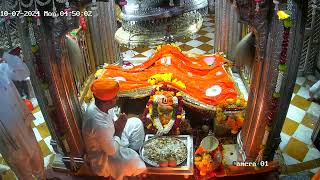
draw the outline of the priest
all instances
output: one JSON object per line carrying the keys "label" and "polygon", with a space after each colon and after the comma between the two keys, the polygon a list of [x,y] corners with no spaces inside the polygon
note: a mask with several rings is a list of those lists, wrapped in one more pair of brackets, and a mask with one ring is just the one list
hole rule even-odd
{"label": "priest", "polygon": [[94,81],[91,87],[91,90],[95,99],[87,108],[83,124],[82,131],[86,149],[86,155],[85,159],[88,165],[95,174],[95,175],[107,177],[110,176],[118,180],[122,179],[126,176],[135,176],[141,174],[145,169],[145,164],[140,158],[137,152],[140,148],[142,146],[145,134],[142,122],[137,118],[127,118],[126,114],[117,112],[116,104],[117,98],[117,94],[119,90],[119,85],[117,81],[101,78]]}

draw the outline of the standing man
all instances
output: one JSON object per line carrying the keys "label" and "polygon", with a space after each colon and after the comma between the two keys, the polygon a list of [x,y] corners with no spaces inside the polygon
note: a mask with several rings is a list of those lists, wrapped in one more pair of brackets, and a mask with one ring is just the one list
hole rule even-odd
{"label": "standing man", "polygon": [[[28,82],[30,78],[28,76],[27,79],[26,79],[22,81],[13,81],[13,82],[15,85],[17,89],[20,94],[20,96],[24,98],[25,99],[30,99],[30,94],[28,84]],[[18,47],[14,49],[9,52],[9,54],[20,57],[21,48]],[[21,56],[20,59],[22,59]]]}
{"label": "standing man", "polygon": [[117,100],[117,94],[119,90],[119,85],[116,81],[108,79],[98,79],[93,82],[91,89],[96,100],[88,106],[83,123],[82,133],[86,148],[87,155],[85,159],[92,170],[97,175],[106,177],[111,176],[117,180],[121,180],[126,176],[135,176],[141,173],[145,170],[145,164],[140,158],[137,152],[143,144],[144,136],[145,135],[142,122],[137,118],[133,118],[127,119],[126,115],[122,113],[117,118],[115,105]]}
{"label": "standing man", "polygon": [[7,53],[2,49],[0,49],[0,127],[0,152],[7,163],[19,179],[26,180],[34,180],[33,175],[34,176],[41,180],[45,179],[44,170],[44,164],[41,151],[31,127],[31,123],[35,118],[26,106],[19,95],[19,93],[12,81],[21,81],[29,77],[30,73],[26,65],[16,56],[11,55]]}

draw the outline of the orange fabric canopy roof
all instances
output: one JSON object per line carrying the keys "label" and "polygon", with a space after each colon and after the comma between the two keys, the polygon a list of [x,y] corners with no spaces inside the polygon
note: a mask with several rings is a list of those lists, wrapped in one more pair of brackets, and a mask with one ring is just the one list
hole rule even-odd
{"label": "orange fabric canopy roof", "polygon": [[151,85],[148,81],[150,77],[156,74],[172,73],[172,79],[176,79],[184,83],[186,88],[179,86],[174,83],[168,82],[167,83],[189,95],[203,103],[211,105],[217,105],[224,102],[225,99],[230,98],[237,98],[237,91],[233,81],[223,67],[225,61],[223,57],[219,55],[205,56],[201,55],[196,57],[189,57],[182,53],[178,47],[171,45],[162,45],[152,57],[143,63],[130,69],[124,69],[121,67],[113,65],[108,65],[105,72],[102,76],[102,78],[114,78],[119,80],[120,87],[120,91],[131,90],[138,88],[147,87]]}

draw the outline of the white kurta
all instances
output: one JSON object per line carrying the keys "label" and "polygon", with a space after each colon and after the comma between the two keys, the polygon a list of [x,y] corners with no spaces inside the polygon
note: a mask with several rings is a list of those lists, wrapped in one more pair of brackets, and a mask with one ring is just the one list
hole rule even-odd
{"label": "white kurta", "polygon": [[311,86],[309,90],[312,94],[312,97],[311,98],[318,100],[320,99],[320,80],[318,80],[312,87]]}
{"label": "white kurta", "polygon": [[115,130],[113,122],[118,118],[115,113],[115,109],[111,109],[106,113],[99,110],[93,101],[88,107],[85,116],[83,124],[82,133],[85,143],[87,154],[87,160],[93,172],[100,176],[104,176],[106,177],[110,176],[120,180],[125,176],[134,176],[143,172],[146,168],[144,163],[140,158],[136,151],[142,146],[144,138],[144,131],[142,122],[137,118],[129,118],[122,134],[121,138],[114,136]]}
{"label": "white kurta", "polygon": [[13,80],[18,81],[25,80],[30,74],[26,65],[16,56],[5,53],[3,57],[7,63],[0,63],[0,152],[11,168],[19,178],[30,179],[33,174],[40,177],[43,175],[44,168],[43,163],[42,155],[31,126],[32,121],[34,117],[30,111],[25,105],[12,81]]}

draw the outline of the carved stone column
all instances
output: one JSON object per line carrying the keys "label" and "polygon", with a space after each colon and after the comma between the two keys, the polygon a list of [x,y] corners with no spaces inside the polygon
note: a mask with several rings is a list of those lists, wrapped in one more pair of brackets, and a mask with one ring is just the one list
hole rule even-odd
{"label": "carved stone column", "polygon": [[[250,92],[247,112],[246,117],[246,122],[243,127],[241,136],[243,144],[243,148],[246,154],[246,160],[251,161],[255,160],[256,156],[257,156],[260,149],[264,135],[267,122],[267,117],[269,110],[272,98],[272,93],[274,89],[275,77],[277,77],[277,67],[278,65],[281,47],[282,33],[281,23],[277,18],[276,14],[273,14],[271,19],[271,24],[267,25],[270,27],[269,32],[266,38],[268,37],[266,47],[262,47],[265,49],[265,53],[262,58],[257,57],[253,67],[252,83],[250,87]],[[256,34],[260,34],[257,31]]]}
{"label": "carved stone column", "polygon": [[274,75],[275,71],[273,66],[274,60],[273,56],[276,48],[272,39],[276,39],[275,34],[276,27],[270,28],[271,22],[268,17],[272,12],[269,8],[272,2],[268,1],[264,1],[259,12],[255,12],[255,4],[251,1],[241,0],[237,1],[237,6],[239,13],[240,21],[248,24],[253,28],[256,39],[256,56],[253,69],[252,83],[250,87],[249,97],[245,123],[241,131],[240,137],[237,139],[241,141],[242,149],[245,155],[243,160],[251,161],[255,159],[259,151],[260,146],[262,142],[266,124],[266,113],[268,109],[270,95],[270,79],[276,75]]}
{"label": "carved stone column", "polygon": [[214,14],[215,12],[215,1],[217,0],[208,0],[208,10],[210,14]]}
{"label": "carved stone column", "polygon": [[272,160],[274,156],[275,152],[278,148],[281,141],[280,132],[281,134],[282,129],[291,100],[298,72],[299,67],[299,63],[302,52],[304,36],[305,32],[305,25],[307,17],[308,1],[292,1],[292,20],[294,23],[291,29],[289,42],[287,64],[287,71],[284,75],[284,79],[281,87],[280,94],[278,110],[274,113],[276,114],[272,122],[272,130],[270,133],[266,147],[265,154],[265,160]]}

